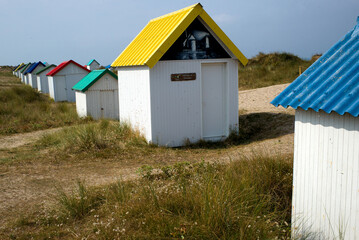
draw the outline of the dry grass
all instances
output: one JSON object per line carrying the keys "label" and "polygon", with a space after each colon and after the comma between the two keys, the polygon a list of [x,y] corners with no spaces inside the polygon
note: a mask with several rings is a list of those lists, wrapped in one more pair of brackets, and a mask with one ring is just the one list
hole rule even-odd
{"label": "dry grass", "polygon": [[17,84],[21,81],[8,72],[0,72],[1,84],[7,84],[7,87],[0,87],[0,135],[7,135],[17,133],[30,132],[32,131],[69,125],[77,123],[89,122],[89,119],[80,119],[77,115],[74,103],[56,103],[46,95],[40,93],[28,86]]}
{"label": "dry grass", "polygon": [[272,239],[276,237],[289,239],[290,231],[289,227],[291,203],[292,159],[288,157],[270,157],[258,156],[252,159],[243,159],[228,165],[203,163],[191,164],[185,162],[155,170],[147,169],[141,180],[129,182],[124,182],[120,180],[116,183],[100,187],[88,187],[79,181],[77,191],[69,193],[59,190],[57,204],[50,210],[18,219],[17,223],[6,235],[10,237],[23,239],[28,238],[53,238],[70,239],[75,238],[98,239],[215,239]]}

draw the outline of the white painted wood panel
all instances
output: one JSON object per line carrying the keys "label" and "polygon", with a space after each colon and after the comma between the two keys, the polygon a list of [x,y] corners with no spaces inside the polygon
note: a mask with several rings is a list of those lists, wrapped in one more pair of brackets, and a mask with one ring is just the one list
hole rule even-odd
{"label": "white painted wood panel", "polygon": [[76,99],[76,110],[79,117],[86,117],[87,115],[87,107],[86,94],[82,92],[76,91],[75,95]]}
{"label": "white painted wood panel", "polygon": [[[201,135],[201,78],[200,61],[193,60],[191,61],[160,61],[150,70],[151,92],[152,130],[153,142],[160,145],[173,146],[181,146],[187,139],[192,142],[200,141]],[[171,74],[177,73],[196,73],[196,80],[186,81],[171,81]]]}
{"label": "white painted wood panel", "polygon": [[36,73],[42,69],[44,68],[44,66],[40,64],[32,71],[33,72],[27,74],[28,76],[29,81],[29,85],[33,87],[32,88],[38,89],[37,80]]}
{"label": "white painted wood panel", "polygon": [[88,72],[85,72],[73,74],[68,74],[64,76],[65,78],[66,84],[65,88],[66,92],[66,100],[69,102],[75,102],[75,90],[72,89],[73,86],[88,74]]}
{"label": "white painted wood panel", "polygon": [[54,80],[52,76],[48,76],[48,82],[49,90],[49,94],[52,99],[55,99],[55,91]]}
{"label": "white painted wood panel", "polygon": [[100,65],[95,61],[94,61],[89,65],[87,65],[87,69],[89,69],[91,71],[96,70],[100,68]]}
{"label": "white painted wood panel", "polygon": [[[95,119],[107,118],[108,119],[119,119],[119,112],[118,85],[118,81],[113,77],[109,74],[106,74],[99,79],[84,93],[80,92],[76,91],[76,105],[78,112],[79,116],[83,116],[83,111],[85,111],[86,116],[90,116]],[[81,97],[85,96],[85,99],[79,99],[80,93],[81,93]]]}
{"label": "white painted wood panel", "polygon": [[54,69],[56,67],[54,66],[47,69],[41,73],[37,75],[37,80],[38,90],[42,92],[43,93],[49,93],[49,90],[48,77],[45,75]]}
{"label": "white painted wood panel", "polygon": [[[75,102],[75,91],[71,89],[75,84],[88,74],[88,71],[85,70],[72,63],[70,63],[53,76],[51,81],[54,83],[52,84],[51,85],[49,80],[49,86],[50,95],[50,96],[54,98],[55,101],[64,101]],[[54,92],[54,96],[51,95],[51,92]],[[50,88],[54,88],[52,91]]]}
{"label": "white painted wood panel", "polygon": [[295,129],[294,169],[293,190],[292,217],[293,234],[297,237],[305,236],[310,233],[315,239],[339,239],[339,234],[344,234],[344,239],[359,239],[359,177],[359,119],[347,114],[343,116],[335,113],[328,114],[324,112],[316,112],[312,110],[305,111],[301,109],[296,110]]}
{"label": "white painted wood panel", "polygon": [[[206,63],[224,63],[227,65],[226,70],[227,85],[222,87],[227,93],[225,101],[227,115],[222,120],[225,127],[224,136],[228,136],[229,130],[238,126],[238,61],[230,59],[213,59],[211,60],[187,60],[165,61],[160,61],[150,70],[151,92],[151,112],[153,141],[159,145],[174,146],[182,146],[187,139],[191,142],[195,142],[203,138],[202,129],[202,122],[204,121],[202,115],[201,64]],[[171,74],[175,73],[196,73],[196,80],[192,81],[171,81]],[[211,93],[216,94],[216,89]]]}
{"label": "white painted wood panel", "polygon": [[227,96],[227,86],[226,67],[226,63],[205,63],[201,65],[201,80],[202,108],[202,134],[204,139],[215,139],[219,140],[223,137],[225,137],[227,122],[226,120],[227,114],[227,102],[225,97]]}
{"label": "white painted wood panel", "polygon": [[152,141],[151,126],[151,110],[150,87],[150,76],[149,69],[147,66],[133,67],[120,68],[118,71],[118,86],[119,108],[120,121],[130,123],[132,127],[139,130],[150,143]]}

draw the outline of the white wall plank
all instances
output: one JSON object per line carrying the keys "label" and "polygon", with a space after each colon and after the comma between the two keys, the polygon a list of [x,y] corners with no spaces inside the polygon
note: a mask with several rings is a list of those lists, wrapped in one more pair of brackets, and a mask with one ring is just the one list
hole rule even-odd
{"label": "white wall plank", "polygon": [[296,112],[295,127],[294,175],[293,182],[293,193],[292,226],[293,234],[299,236],[304,236],[309,233],[317,239],[334,239],[339,238],[340,233],[345,234],[345,239],[357,239],[359,236],[358,228],[359,202],[358,176],[359,172],[359,119],[347,114],[343,116],[335,113],[328,114],[323,112],[318,113],[311,110],[305,111],[299,108]]}

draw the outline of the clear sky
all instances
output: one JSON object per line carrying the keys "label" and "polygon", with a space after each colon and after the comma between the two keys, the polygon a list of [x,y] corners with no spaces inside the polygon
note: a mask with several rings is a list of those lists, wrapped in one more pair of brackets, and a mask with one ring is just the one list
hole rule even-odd
{"label": "clear sky", "polygon": [[[94,58],[103,65],[111,64],[115,59],[147,23],[151,19],[196,3],[198,1],[182,0],[173,1],[169,0],[59,0],[0,0],[0,65],[15,65],[21,62],[45,61],[58,64],[66,60],[72,59],[82,64],[86,64],[89,60]],[[261,52],[291,52],[303,58],[310,58],[313,54],[324,52],[355,26],[357,17],[359,13],[359,0],[207,0],[201,0],[203,7],[229,37],[248,58],[252,57]]]}

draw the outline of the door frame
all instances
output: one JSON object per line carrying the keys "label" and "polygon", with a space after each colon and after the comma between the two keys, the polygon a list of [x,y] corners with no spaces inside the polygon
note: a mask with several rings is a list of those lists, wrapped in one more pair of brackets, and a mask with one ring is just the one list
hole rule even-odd
{"label": "door frame", "polygon": [[[222,140],[229,136],[229,72],[228,61],[227,61],[223,59],[216,59],[214,60],[209,60],[201,61],[200,64],[200,109],[201,131],[201,139],[217,141],[218,140]],[[203,124],[203,89],[202,66],[206,64],[224,64],[224,73],[223,80],[225,84],[224,89],[224,95],[223,100],[225,105],[224,108],[225,112],[224,117],[224,135],[222,136],[204,137]]]}

